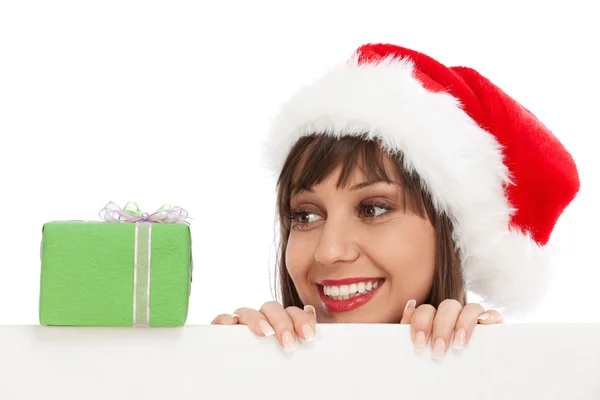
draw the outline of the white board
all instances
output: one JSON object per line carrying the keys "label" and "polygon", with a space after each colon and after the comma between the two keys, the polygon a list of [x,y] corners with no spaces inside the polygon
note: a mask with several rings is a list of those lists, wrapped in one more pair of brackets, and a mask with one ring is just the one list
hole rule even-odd
{"label": "white board", "polygon": [[409,327],[402,325],[320,325],[314,342],[300,344],[295,352],[284,353],[273,338],[257,338],[243,326],[188,326],[176,329],[90,328],[66,328],[31,326],[0,326],[0,400],[33,399],[174,399],[284,399],[288,400],[393,398],[412,399],[600,399],[600,324],[562,325],[512,325],[478,326],[469,346],[461,351],[451,350],[442,361],[434,361],[429,350],[421,353],[415,352],[409,339]]}

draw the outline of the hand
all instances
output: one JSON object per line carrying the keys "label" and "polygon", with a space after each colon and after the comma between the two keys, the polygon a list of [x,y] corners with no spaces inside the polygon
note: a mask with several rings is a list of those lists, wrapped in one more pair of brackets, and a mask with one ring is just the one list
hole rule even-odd
{"label": "hand", "polygon": [[280,345],[287,351],[295,350],[297,337],[310,342],[314,337],[316,330],[316,313],[314,307],[309,305],[305,306],[303,310],[297,307],[289,307],[285,309],[279,303],[272,301],[264,304],[259,311],[249,308],[241,308],[235,311],[235,314],[222,314],[216,317],[211,324],[231,325],[240,324],[247,325],[252,332],[259,336],[271,336],[276,335]]}
{"label": "hand", "polygon": [[488,325],[502,323],[502,316],[495,310],[485,311],[481,305],[474,303],[463,306],[456,300],[445,300],[441,302],[437,310],[429,304],[423,304],[416,308],[416,303],[413,299],[407,303],[402,317],[401,324],[411,324],[411,336],[416,349],[423,350],[431,338],[432,354],[435,359],[440,359],[444,356],[452,338],[452,346],[456,349],[462,349],[469,340],[477,324]]}

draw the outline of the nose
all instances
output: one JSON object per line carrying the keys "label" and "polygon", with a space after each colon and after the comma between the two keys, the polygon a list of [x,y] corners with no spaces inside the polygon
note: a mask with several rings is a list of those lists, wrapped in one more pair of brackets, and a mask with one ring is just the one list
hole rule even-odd
{"label": "nose", "polygon": [[353,236],[353,230],[351,226],[351,222],[346,219],[342,218],[333,219],[329,218],[322,229],[319,245],[315,253],[315,260],[316,262],[329,267],[338,265],[342,263],[348,263],[356,260],[359,256],[359,251]]}

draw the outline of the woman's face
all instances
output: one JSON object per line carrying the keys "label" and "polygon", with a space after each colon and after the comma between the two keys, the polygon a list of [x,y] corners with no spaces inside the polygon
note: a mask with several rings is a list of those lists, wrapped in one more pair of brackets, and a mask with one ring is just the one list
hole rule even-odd
{"label": "woman's face", "polygon": [[328,323],[398,323],[408,300],[413,299],[420,303],[426,300],[431,290],[434,273],[435,249],[435,230],[429,221],[410,211],[403,208],[403,190],[400,185],[381,182],[366,182],[358,167],[346,186],[338,188],[336,184],[340,168],[309,191],[305,191],[292,196],[290,204],[294,217],[286,251],[286,265],[302,302],[315,307],[318,321]]}

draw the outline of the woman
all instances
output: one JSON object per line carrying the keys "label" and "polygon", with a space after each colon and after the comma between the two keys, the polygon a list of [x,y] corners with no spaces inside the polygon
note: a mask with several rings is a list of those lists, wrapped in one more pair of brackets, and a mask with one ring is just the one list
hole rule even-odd
{"label": "woman", "polygon": [[419,350],[431,343],[433,357],[442,358],[448,347],[463,348],[477,324],[501,323],[501,313],[467,302],[466,291],[477,293],[489,307],[521,312],[540,298],[546,272],[544,247],[560,214],[579,191],[579,178],[573,159],[551,132],[526,109],[477,72],[463,67],[448,68],[424,54],[397,46],[382,44],[361,46],[349,62],[328,72],[318,81],[300,90],[284,105],[273,126],[268,143],[269,166],[278,176],[277,208],[280,224],[279,275],[281,303],[268,302],[259,310],[240,308],[234,314],[217,316],[215,324],[246,324],[256,335],[275,335],[286,351],[294,349],[297,337],[310,341],[315,335],[316,323],[411,323],[411,338]]}

